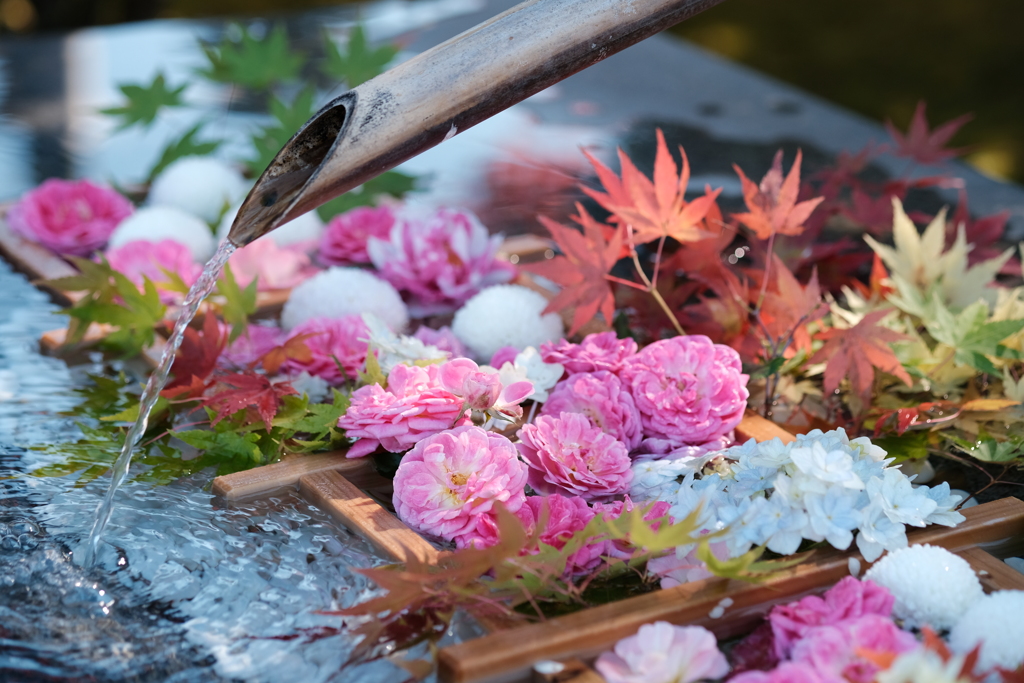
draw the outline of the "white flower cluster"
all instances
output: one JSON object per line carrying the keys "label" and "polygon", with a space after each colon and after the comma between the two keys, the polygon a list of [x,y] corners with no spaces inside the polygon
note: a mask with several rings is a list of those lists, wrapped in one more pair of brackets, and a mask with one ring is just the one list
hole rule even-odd
{"label": "white flower cluster", "polygon": [[544,362],[536,348],[529,346],[516,355],[513,361],[504,363],[500,369],[495,369],[488,366],[480,366],[484,370],[493,370],[498,373],[504,387],[519,381],[530,381],[534,387],[534,392],[527,399],[539,402],[546,402],[549,396],[549,392],[558,382],[564,373],[564,368],[561,364]]}
{"label": "white flower cluster", "polygon": [[432,345],[427,344],[418,338],[394,333],[385,322],[372,313],[363,313],[362,317],[370,333],[369,338],[365,340],[377,352],[378,362],[384,375],[388,375],[394,367],[400,364],[415,365],[417,361],[440,362],[448,359],[450,354]]}
{"label": "white flower cluster", "polygon": [[[817,429],[786,445],[777,439],[760,443],[754,441],[691,461],[645,462],[634,464],[634,483],[629,495],[637,500],[664,500],[672,504],[670,515],[681,520],[700,507],[700,529],[711,531],[727,530],[723,539],[733,557],[764,543],[770,550],[785,555],[795,553],[803,540],[826,541],[841,551],[850,547],[856,533],[857,547],[868,561],[874,561],[885,551],[907,546],[906,525],[921,527],[934,523],[952,527],[964,518],[953,509],[960,500],[945,483],[932,488],[914,485],[898,468],[890,467],[885,452],[865,438],[849,439],[842,429],[824,433]],[[676,552],[685,555],[689,548],[681,547]]]}

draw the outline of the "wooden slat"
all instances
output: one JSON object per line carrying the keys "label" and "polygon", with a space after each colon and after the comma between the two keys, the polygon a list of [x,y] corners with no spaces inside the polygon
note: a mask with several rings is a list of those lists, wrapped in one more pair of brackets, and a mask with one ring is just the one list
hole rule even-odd
{"label": "wooden slat", "polygon": [[[76,275],[78,271],[66,261],[43,246],[26,239],[12,232],[5,222],[0,217],[0,252],[11,264],[14,268],[28,276],[39,287],[39,281]],[[71,301],[65,293],[46,288],[56,301],[65,305]]]}
{"label": "wooden slat", "polygon": [[999,590],[1024,590],[1024,575],[1008,565],[1002,560],[977,547],[962,550],[957,553],[966,560],[977,573],[987,594]]}
{"label": "wooden slat", "polygon": [[[575,657],[586,659],[607,649],[620,639],[633,634],[644,624],[662,620],[678,624],[703,625],[721,639],[741,635],[756,626],[772,606],[823,590],[849,574],[849,559],[854,556],[866,568],[869,564],[857,553],[826,550],[807,557],[807,562],[780,573],[763,584],[751,584],[719,578],[712,578],[642,595],[448,647],[441,651],[439,657],[439,676],[445,683],[464,683],[480,681],[524,681],[529,679],[532,663],[542,660]],[[1024,536],[1024,500],[1004,499],[964,510],[966,521],[956,528],[934,527],[912,530],[908,535],[912,543],[928,543],[956,550]],[[722,618],[714,619],[709,615],[726,598],[733,601]]]}
{"label": "wooden slat", "polygon": [[[40,336],[40,347],[43,354],[68,358],[73,357],[78,353],[95,345],[106,337],[112,330],[111,325],[92,323],[79,343],[72,346],[66,346],[67,329],[63,328],[47,331]],[[158,334],[152,346],[144,350],[142,356],[150,366],[155,367],[159,362],[166,344],[166,340]]]}
{"label": "wooden slat", "polygon": [[417,561],[434,564],[438,562],[441,552],[336,471],[330,470],[302,476],[299,480],[300,491],[310,502],[326,511],[352,531],[366,538],[385,556],[399,562]]}
{"label": "wooden slat", "polygon": [[367,459],[347,459],[343,451],[333,451],[328,453],[304,455],[288,458],[277,463],[221,476],[214,479],[212,486],[212,493],[228,500],[235,500],[263,495],[282,488],[297,486],[301,477],[310,474],[331,470],[343,472],[346,476],[357,476],[363,471],[372,470],[372,463]]}
{"label": "wooden slat", "polygon": [[767,441],[777,437],[784,443],[789,443],[795,440],[795,436],[783,428],[752,411],[748,410],[740,423],[736,428],[736,439],[739,444],[754,438],[758,442]]}

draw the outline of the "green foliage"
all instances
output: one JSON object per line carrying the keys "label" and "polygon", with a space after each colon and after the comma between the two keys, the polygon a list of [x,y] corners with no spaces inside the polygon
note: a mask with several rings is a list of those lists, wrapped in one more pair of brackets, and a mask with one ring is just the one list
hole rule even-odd
{"label": "green foliage", "polygon": [[197,72],[213,81],[229,83],[257,90],[264,90],[276,84],[296,80],[304,58],[302,54],[292,50],[284,26],[278,25],[262,39],[254,38],[245,27],[238,27],[241,33],[240,40],[235,41],[225,37],[218,46],[202,46],[210,66]]}
{"label": "green foliage", "polygon": [[224,298],[224,303],[220,307],[220,312],[225,321],[232,326],[228,341],[233,341],[246,331],[249,317],[257,310],[257,278],[254,278],[250,284],[243,289],[238,284],[229,265],[225,264],[222,276],[217,282],[215,291]]}
{"label": "green foliage", "polygon": [[360,371],[358,380],[361,385],[377,384],[383,388],[387,388],[387,378],[381,368],[374,348],[371,344],[368,348],[367,358],[365,364],[365,371]]}
{"label": "green foliage", "polygon": [[327,60],[323,67],[323,73],[327,76],[342,81],[350,90],[382,73],[398,52],[397,46],[385,45],[371,50],[367,44],[364,30],[361,25],[356,25],[350,33],[345,54],[341,52],[333,41],[326,35],[324,41]]}
{"label": "green foliage", "polygon": [[170,164],[178,159],[188,156],[199,156],[211,154],[219,148],[223,141],[218,140],[214,141],[198,141],[197,136],[203,124],[198,123],[187,131],[181,136],[171,141],[164,149],[158,161],[150,171],[147,182],[151,182],[154,178]]}
{"label": "green foliage", "polygon": [[955,437],[950,440],[970,456],[984,462],[1003,464],[1009,463],[1024,457],[1024,439],[1017,438],[1006,441],[998,441],[983,433],[974,442]]}
{"label": "green foliage", "polygon": [[163,73],[158,73],[151,84],[146,86],[130,84],[118,86],[128,101],[122,106],[100,110],[103,114],[121,118],[118,129],[122,130],[137,124],[143,127],[148,127],[155,119],[160,110],[164,107],[171,107],[182,106],[181,95],[188,85],[182,85],[175,89],[168,89],[165,80]]}
{"label": "green foliage", "polygon": [[872,439],[873,443],[885,450],[888,456],[894,458],[896,463],[908,460],[918,460],[926,458],[929,453],[930,432],[922,430],[920,431],[908,431],[901,435],[893,435]]}
{"label": "green foliage", "polygon": [[397,171],[388,171],[362,184],[362,186],[333,199],[320,206],[317,210],[322,220],[328,221],[335,216],[361,206],[373,206],[379,196],[385,195],[400,198],[416,187],[416,178]]}
{"label": "green foliage", "polygon": [[959,363],[971,366],[980,371],[999,376],[1000,371],[987,356],[998,356],[998,343],[1024,328],[1024,320],[1005,320],[988,322],[989,308],[984,302],[980,301],[966,307],[958,314],[953,313],[937,299],[932,301],[933,309],[932,320],[927,323],[927,328],[932,337],[954,349],[954,358]]}
{"label": "green foliage", "polygon": [[269,165],[277,154],[292,137],[310,118],[315,113],[314,104],[315,90],[311,87],[306,87],[295,96],[289,106],[275,96],[270,100],[270,113],[275,122],[253,135],[252,142],[256,155],[246,163],[254,176],[260,175]]}

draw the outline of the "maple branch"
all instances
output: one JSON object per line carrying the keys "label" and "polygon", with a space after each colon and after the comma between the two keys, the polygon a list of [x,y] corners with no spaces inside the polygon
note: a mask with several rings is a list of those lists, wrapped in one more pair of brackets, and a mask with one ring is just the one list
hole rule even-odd
{"label": "maple branch", "polygon": [[647,292],[649,290],[647,288],[634,282],[630,281],[608,274],[606,274],[605,277],[609,281],[628,286],[637,289],[641,291]]}
{"label": "maple branch", "polygon": [[756,310],[760,310],[767,292],[775,238],[778,231],[773,230],[768,240],[765,270],[763,275],[761,288],[756,306]]}
{"label": "maple branch", "polygon": [[648,291],[654,298],[671,321],[678,335],[685,336],[685,331],[663,297],[654,287],[650,279],[644,271],[640,262],[633,238],[633,228],[631,224],[626,224],[627,236],[629,243],[632,259],[639,275],[646,286]]}
{"label": "maple branch", "polygon": [[658,242],[658,246],[654,263],[654,269],[652,283],[653,288],[657,288],[657,283],[663,251],[667,235],[662,235]]}

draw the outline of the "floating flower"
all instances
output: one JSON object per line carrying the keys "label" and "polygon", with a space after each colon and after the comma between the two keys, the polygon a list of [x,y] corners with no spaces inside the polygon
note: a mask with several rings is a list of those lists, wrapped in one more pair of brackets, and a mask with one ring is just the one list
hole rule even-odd
{"label": "floating flower", "polygon": [[593,424],[623,443],[629,451],[639,447],[642,437],[640,415],[629,392],[616,375],[608,371],[598,371],[593,373],[577,373],[558,383],[552,391],[541,409],[541,415],[557,415],[563,412],[580,413],[589,418]]}
{"label": "floating flower", "polygon": [[726,434],[739,424],[745,410],[748,393],[746,386],[748,377],[741,370],[741,363],[738,353],[730,347],[713,343],[706,336],[694,335],[676,337],[652,343],[637,354],[625,360],[620,374],[629,388],[642,418],[645,435],[665,439],[676,445],[704,443]]}
{"label": "floating flower", "polygon": [[471,212],[442,208],[418,215],[407,214],[400,217],[392,228],[387,240],[371,237],[366,246],[371,260],[382,276],[398,289],[409,294],[419,316],[454,310],[485,287],[511,281],[515,275],[515,268],[496,256],[502,240],[501,235],[489,236],[486,229]]}
{"label": "floating flower", "polygon": [[595,667],[608,683],[689,683],[702,680],[723,678],[730,670],[725,656],[718,649],[715,636],[705,628],[697,626],[676,626],[664,621],[641,626],[636,635],[620,640],[615,646],[614,651],[604,653],[598,658]]}
{"label": "floating flower", "polygon": [[389,374],[394,367],[400,364],[423,364],[419,361],[441,362],[450,357],[448,352],[427,343],[416,336],[399,335],[392,332],[384,322],[374,315],[366,313],[362,316],[369,331],[369,342],[377,354],[379,364],[384,374]]}
{"label": "floating flower", "polygon": [[979,598],[969,606],[953,627],[949,636],[949,644],[954,652],[967,656],[976,646],[981,645],[977,667],[979,671],[986,671],[998,666],[1011,671],[1024,665],[1024,621],[1021,617],[1024,612],[1024,590],[1001,590]]}
{"label": "floating flower", "polygon": [[[549,397],[548,392],[558,381],[565,372],[561,365],[544,362],[535,348],[528,347],[521,352],[517,353],[508,361],[498,366],[498,373],[504,385],[509,385],[517,381],[529,381],[533,386],[533,392],[528,398],[533,401],[542,402],[547,401]],[[495,359],[499,354],[492,357],[492,367]]]}
{"label": "floating flower", "polygon": [[460,358],[445,363],[440,366],[439,377],[443,386],[453,393],[463,398],[469,408],[478,411],[488,411],[494,417],[508,420],[522,417],[521,403],[533,393],[533,386],[531,382],[514,379],[506,385],[499,374],[483,369],[470,359]]}
{"label": "floating flower", "polygon": [[240,172],[231,165],[209,156],[186,156],[173,161],[153,180],[148,197],[148,205],[153,206],[170,206],[199,217],[209,224],[215,224],[226,210],[245,195],[248,184]]}
{"label": "floating flower", "polygon": [[370,264],[370,257],[367,251],[367,242],[371,237],[387,241],[396,218],[390,207],[384,205],[379,207],[359,207],[334,217],[329,221],[319,243],[318,261],[325,265]]}
{"label": "floating flower", "polygon": [[73,181],[50,179],[24,195],[21,200],[8,211],[7,220],[12,231],[44,246],[57,253],[84,256],[104,246],[118,224],[132,213],[133,209],[131,202],[112,189],[85,180]]}
{"label": "floating flower", "polygon": [[235,251],[229,259],[229,265],[236,280],[241,287],[247,286],[256,278],[259,291],[294,288],[318,271],[312,267],[310,257],[298,248],[280,248],[274,241],[259,239]]}
{"label": "floating flower", "polygon": [[202,266],[196,263],[186,246],[171,240],[163,240],[156,242],[137,240],[109,250],[104,255],[112,268],[124,275],[142,289],[145,277],[154,283],[161,292],[161,300],[165,303],[172,303],[180,298],[181,294],[166,289],[161,286],[169,282],[171,277],[168,273],[177,274],[187,286],[191,286],[202,272]]}
{"label": "floating flower", "polygon": [[[248,367],[255,363],[270,351],[281,344],[282,332],[277,328],[264,325],[249,324],[244,333],[228,346],[220,356],[220,362],[236,368],[243,368]],[[223,332],[227,334],[227,325]]]}
{"label": "floating flower", "polygon": [[[315,210],[301,215],[275,228],[259,241],[272,241],[279,247],[293,247],[304,252],[310,252],[316,247],[324,230],[324,224]],[[217,228],[217,237],[219,241],[226,240],[241,205],[240,202],[225,213]]]}
{"label": "floating flower", "polygon": [[784,662],[770,672],[760,671],[746,671],[731,678],[729,683],[832,683],[823,679],[814,667],[804,662]]}
{"label": "floating flower", "polygon": [[370,313],[382,320],[391,330],[399,332],[408,325],[408,311],[397,291],[388,283],[367,271],[353,268],[332,267],[306,280],[292,290],[291,294],[282,311],[281,320],[284,329],[290,329],[309,319],[318,317],[339,318],[354,314]]}
{"label": "floating flower", "polygon": [[638,348],[636,342],[631,338],[619,339],[614,332],[589,333],[579,344],[574,344],[562,339],[556,343],[546,343],[540,346],[541,357],[547,362],[562,364],[570,374],[579,373],[586,373],[604,370],[617,374],[624,361],[635,354]]}
{"label": "floating flower", "polygon": [[447,325],[435,330],[422,324],[412,336],[426,344],[438,349],[448,354],[449,358],[468,357],[468,351],[464,345],[459,340]]}
{"label": "floating flower", "polygon": [[530,468],[530,487],[543,493],[562,491],[591,499],[626,493],[632,477],[631,464],[625,445],[592,424],[585,416],[575,413],[562,413],[557,416],[539,416],[534,423],[526,425],[518,432],[521,443],[517,446]]}
{"label": "floating flower", "polygon": [[156,242],[164,240],[172,240],[187,246],[194,260],[204,262],[212,256],[217,245],[208,225],[195,216],[170,206],[152,206],[142,208],[119,223],[109,239],[109,248],[116,248],[133,241],[142,240]]}
{"label": "floating flower", "polygon": [[543,314],[548,301],[536,292],[518,285],[500,285],[486,288],[471,298],[455,315],[452,325],[453,332],[478,359],[490,359],[501,347],[510,346],[521,349],[531,346],[537,347],[545,342],[560,338],[564,332],[561,318],[555,313]]}
{"label": "floating flower", "polygon": [[286,371],[296,373],[304,371],[321,378],[334,385],[356,378],[366,360],[368,330],[361,316],[352,315],[341,318],[314,318],[292,328],[285,341],[301,335],[309,335],[302,341],[312,354],[310,360],[306,362],[295,358],[288,358],[283,366]]}
{"label": "floating flower", "polygon": [[395,476],[393,502],[399,518],[417,531],[450,541],[475,527],[477,518],[490,512],[495,502],[500,502],[513,513],[525,504],[526,467],[518,458],[513,444],[504,436],[473,426],[467,425],[425,438],[404,456]]}

